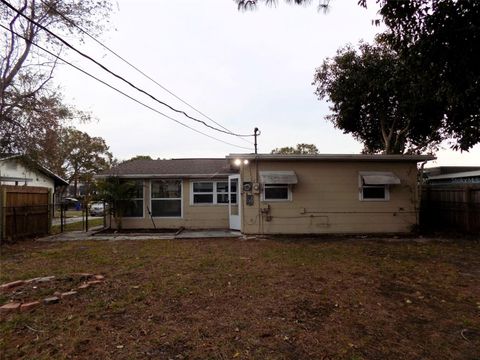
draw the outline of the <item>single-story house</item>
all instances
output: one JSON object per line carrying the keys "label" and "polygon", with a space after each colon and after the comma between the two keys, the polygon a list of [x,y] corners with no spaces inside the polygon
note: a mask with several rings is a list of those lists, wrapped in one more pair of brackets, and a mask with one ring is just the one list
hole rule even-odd
{"label": "single-story house", "polygon": [[35,187],[43,187],[49,189],[51,194],[51,201],[53,201],[56,190],[68,186],[68,182],[45,167],[38,163],[29,159],[22,155],[0,155],[0,185],[26,186]]}
{"label": "single-story house", "polygon": [[307,234],[330,233],[395,233],[408,232],[417,224],[419,203],[417,163],[435,159],[428,155],[365,155],[331,154],[309,155],[237,154],[231,154],[224,158],[173,159],[169,160],[137,160],[123,163],[108,171],[98,174],[97,179],[115,176],[135,183],[137,187],[136,196],[122,223],[124,228],[155,228],[228,229],[238,230],[246,234]]}

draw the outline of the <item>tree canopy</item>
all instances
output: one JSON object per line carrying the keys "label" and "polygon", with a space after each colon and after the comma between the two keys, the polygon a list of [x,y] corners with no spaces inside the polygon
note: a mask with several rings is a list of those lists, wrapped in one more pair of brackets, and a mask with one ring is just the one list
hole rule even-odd
{"label": "tree canopy", "polygon": [[[86,120],[88,116],[65,104],[58,88],[51,83],[58,60],[37,48],[33,44],[39,44],[58,54],[63,50],[54,38],[26,19],[2,4],[0,8],[0,18],[3,24],[7,24],[11,32],[1,31],[0,53],[0,152],[26,154],[35,159],[39,141],[45,140],[44,135],[62,126],[71,119]],[[9,2],[23,14],[62,36],[72,35],[81,40],[84,34],[78,26],[92,34],[98,34],[105,27],[111,7],[109,2],[104,0],[66,0],[62,1],[52,0],[15,0]]]}
{"label": "tree canopy", "polygon": [[124,162],[128,162],[138,160],[154,160],[150,157],[152,156],[146,155],[136,155],[131,158],[124,161]]}
{"label": "tree canopy", "polygon": [[[480,141],[480,49],[480,2],[471,0],[375,0],[380,6],[381,21],[386,25],[386,31],[378,35],[375,44],[361,44],[358,50],[351,47],[343,47],[333,59],[327,59],[315,74],[316,93],[321,99],[326,98],[332,102],[332,113],[328,118],[338,128],[362,141],[367,152],[418,152],[432,150],[442,141],[447,140],[454,150],[468,150]],[[236,0],[240,9],[250,9],[259,3],[274,4],[276,0]],[[285,0],[286,2],[300,5],[309,4],[312,0]],[[334,2],[319,0],[320,6],[334,6]],[[358,0],[359,6],[367,6],[368,0]],[[350,76],[360,82],[355,84]]]}
{"label": "tree canopy", "polygon": [[316,72],[314,83],[317,87],[316,93],[320,99],[327,98],[332,104],[330,108],[331,112],[327,117],[336,127],[353,136],[364,144],[364,152],[369,153],[384,152],[388,154],[410,152],[416,153],[435,149],[443,137],[443,114],[441,110],[441,102],[433,95],[434,89],[417,80],[416,76],[395,52],[387,46],[380,44],[373,45],[361,44],[358,50],[350,46],[341,49],[333,59],[327,59]]}
{"label": "tree canopy", "polygon": [[111,167],[113,157],[103,138],[99,137],[92,137],[88,134],[72,127],[66,127],[57,132],[53,132],[47,142],[49,148],[39,152],[42,156],[41,160],[51,170],[64,177],[74,186],[74,195],[77,196],[77,188],[78,182],[90,182],[95,174],[101,171]]}
{"label": "tree canopy", "polygon": [[318,148],[313,144],[309,144],[301,143],[293,147],[287,146],[289,147],[276,148],[271,151],[271,154],[308,154],[312,155],[320,153],[319,152]]}

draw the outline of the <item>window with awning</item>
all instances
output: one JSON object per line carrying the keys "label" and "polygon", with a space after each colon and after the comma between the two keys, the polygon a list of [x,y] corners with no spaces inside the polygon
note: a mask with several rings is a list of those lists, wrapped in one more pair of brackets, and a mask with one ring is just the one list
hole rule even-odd
{"label": "window with awning", "polygon": [[393,185],[397,185],[401,183],[400,178],[392,172],[359,172],[360,182],[360,191],[359,195],[361,201],[388,201],[390,198],[389,186]]}
{"label": "window with awning", "polygon": [[283,184],[290,185],[297,184],[298,180],[296,175],[294,171],[259,171],[260,179],[261,184]]}

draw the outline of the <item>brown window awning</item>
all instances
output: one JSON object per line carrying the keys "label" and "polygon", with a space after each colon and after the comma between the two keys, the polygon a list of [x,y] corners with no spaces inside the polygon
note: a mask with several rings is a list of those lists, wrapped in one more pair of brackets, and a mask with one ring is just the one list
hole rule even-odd
{"label": "brown window awning", "polygon": [[369,173],[365,173],[361,174],[362,181],[364,185],[389,185],[400,184],[401,182],[399,178],[392,172],[373,172]]}
{"label": "brown window awning", "polygon": [[297,184],[298,180],[296,175],[294,171],[260,171],[259,176],[260,174],[260,182],[264,184]]}

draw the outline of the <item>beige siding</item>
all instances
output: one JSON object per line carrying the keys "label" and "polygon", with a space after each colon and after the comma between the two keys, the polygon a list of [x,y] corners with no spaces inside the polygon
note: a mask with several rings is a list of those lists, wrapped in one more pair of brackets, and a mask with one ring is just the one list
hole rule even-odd
{"label": "beige siding", "polygon": [[[177,229],[182,226],[188,229],[225,229],[229,227],[228,214],[228,205],[190,205],[190,180],[182,180],[182,193],[183,201],[182,206],[183,214],[182,218],[153,218],[156,227],[164,229]],[[152,220],[149,215],[147,209],[147,205],[151,210],[150,193],[150,179],[144,180],[144,214],[143,218],[124,218],[122,224],[124,229],[149,229],[153,228]],[[112,220],[112,228],[115,228],[115,224]]]}
{"label": "beige siding", "polygon": [[[383,233],[408,232],[416,222],[416,177],[417,171],[415,163],[375,162],[356,162],[260,161],[257,171],[294,170],[298,178],[298,184],[292,186],[292,200],[283,202],[266,202],[260,200],[260,194],[254,195],[254,206],[245,206],[245,194],[242,194],[243,214],[242,231],[247,234],[264,233],[268,234],[303,233]],[[393,171],[401,180],[401,185],[390,185],[390,201],[359,201],[359,171]],[[242,180],[255,182],[256,166],[253,161],[241,169]],[[269,218],[259,210],[270,205]]]}

